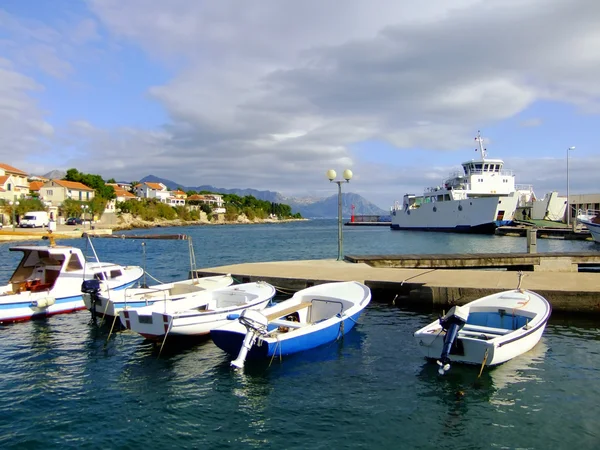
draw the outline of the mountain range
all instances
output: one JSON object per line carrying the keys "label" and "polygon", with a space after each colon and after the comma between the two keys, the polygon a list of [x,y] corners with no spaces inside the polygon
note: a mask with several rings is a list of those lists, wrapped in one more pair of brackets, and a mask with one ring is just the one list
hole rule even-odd
{"label": "mountain range", "polygon": [[[161,178],[152,175],[148,175],[140,180],[140,182],[154,182],[161,183],[166,186],[169,190],[174,190],[180,188],[185,191],[193,190],[197,192],[204,191],[225,194],[234,194],[242,197],[251,195],[258,199],[266,201],[289,205],[292,209],[292,213],[299,213],[306,218],[336,218],[338,215],[338,195],[333,195],[326,198],[307,197],[303,198],[291,197],[284,196],[277,192],[267,190],[263,191],[254,189],[232,189],[220,188],[208,185],[194,186],[195,187],[185,186],[170,180]],[[357,215],[387,215],[388,213],[359,195],[352,193],[342,193],[342,216],[347,217],[352,216],[352,204],[355,208],[353,212]]]}

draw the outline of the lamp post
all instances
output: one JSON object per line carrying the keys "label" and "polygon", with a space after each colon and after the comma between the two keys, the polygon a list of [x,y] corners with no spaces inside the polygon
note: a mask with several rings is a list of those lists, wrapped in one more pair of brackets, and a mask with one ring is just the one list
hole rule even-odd
{"label": "lamp post", "polygon": [[338,255],[337,260],[342,262],[343,258],[343,244],[342,221],[342,189],[341,187],[342,183],[348,183],[351,179],[353,175],[351,170],[347,169],[343,172],[343,176],[344,180],[335,180],[337,175],[335,170],[332,169],[327,171],[327,178],[332,182],[338,184]]}
{"label": "lamp post", "polygon": [[83,222],[82,226],[85,231],[86,212],[89,207],[88,205],[82,205],[83,213]]}
{"label": "lamp post", "polygon": [[570,224],[570,220],[571,210],[569,198],[569,153],[570,151],[576,149],[574,148],[576,147],[572,146],[568,148],[567,149],[567,228]]}
{"label": "lamp post", "polygon": [[11,206],[12,220],[12,226],[13,232],[15,229],[15,210],[19,205],[20,204],[19,201],[15,200],[16,201],[9,201],[9,205]]}

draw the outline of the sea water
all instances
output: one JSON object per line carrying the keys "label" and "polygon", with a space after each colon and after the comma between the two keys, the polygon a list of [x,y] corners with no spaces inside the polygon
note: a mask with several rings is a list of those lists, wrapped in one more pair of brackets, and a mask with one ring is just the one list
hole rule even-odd
{"label": "sea water", "polygon": [[[436,366],[421,357],[411,333],[437,317],[438,311],[412,311],[377,302],[375,297],[354,329],[342,340],[306,353],[271,361],[251,362],[242,372],[230,369],[230,358],[207,340],[160,349],[137,335],[123,330],[109,335],[110,328],[92,326],[87,310],[36,321],[0,326],[0,448],[30,449],[247,448],[275,449],[402,448],[596,448],[600,433],[596,424],[600,411],[600,334],[597,318],[553,315],[540,342],[532,351],[492,370],[456,365],[444,376],[438,376]],[[198,268],[245,262],[333,258],[337,257],[337,223],[328,219],[284,224],[206,226],[129,231],[125,234],[184,234],[191,235]],[[524,252],[525,238],[392,231],[385,227],[344,228],[344,254]],[[170,281],[187,277],[190,263],[187,241],[95,239],[93,244],[101,260],[141,265],[157,280]],[[538,252],[599,250],[592,242],[539,239]],[[0,281],[7,282],[20,255],[7,251],[12,244],[0,244]],[[85,240],[74,239],[61,243],[80,246],[89,255]]]}

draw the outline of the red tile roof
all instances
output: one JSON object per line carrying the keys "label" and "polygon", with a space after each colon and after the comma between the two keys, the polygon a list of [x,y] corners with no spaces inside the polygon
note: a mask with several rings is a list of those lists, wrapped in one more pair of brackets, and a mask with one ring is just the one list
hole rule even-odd
{"label": "red tile roof", "polygon": [[0,168],[5,170],[6,172],[10,172],[16,174],[25,176],[29,175],[27,173],[21,170],[7,164],[1,163],[0,164]]}
{"label": "red tile roof", "polygon": [[53,179],[55,180],[50,180],[52,181],[60,186],[64,187],[68,189],[84,191],[94,191],[94,189],[87,186],[79,182],[75,182],[63,180],[59,180]]}
{"label": "red tile roof", "polygon": [[30,191],[36,192],[39,191],[42,186],[43,186],[44,182],[40,181],[32,181],[29,183],[29,187]]}

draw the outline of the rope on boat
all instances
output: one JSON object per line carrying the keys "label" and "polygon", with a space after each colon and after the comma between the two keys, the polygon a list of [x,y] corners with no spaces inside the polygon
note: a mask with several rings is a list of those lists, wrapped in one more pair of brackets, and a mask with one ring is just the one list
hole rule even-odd
{"label": "rope on boat", "polygon": [[113,322],[110,329],[107,339],[104,345],[104,347],[105,349],[109,341],[113,331],[116,321],[116,320],[118,317],[119,316],[114,316]]}
{"label": "rope on boat", "polygon": [[172,318],[167,329],[159,350],[158,354],[157,359],[160,358],[161,353],[165,344],[168,334],[171,329],[173,321],[173,319]]}
{"label": "rope on boat", "polygon": [[344,337],[344,320],[340,321],[340,326],[338,334],[338,337],[335,339],[338,340],[339,340],[341,336],[342,341]]}
{"label": "rope on boat", "polygon": [[156,278],[150,274],[148,272],[144,271],[145,275],[146,275],[152,279],[153,280],[160,284],[166,284]]}
{"label": "rope on boat", "polygon": [[279,356],[280,362],[281,363],[282,361],[282,353],[281,342],[279,339],[279,335],[276,335],[276,345],[268,367],[270,367],[277,352],[278,347],[280,352]]}
{"label": "rope on boat", "polygon": [[481,377],[484,367],[487,361],[488,355],[488,351],[490,350],[486,348],[486,349],[482,363],[478,377],[479,378]]}

